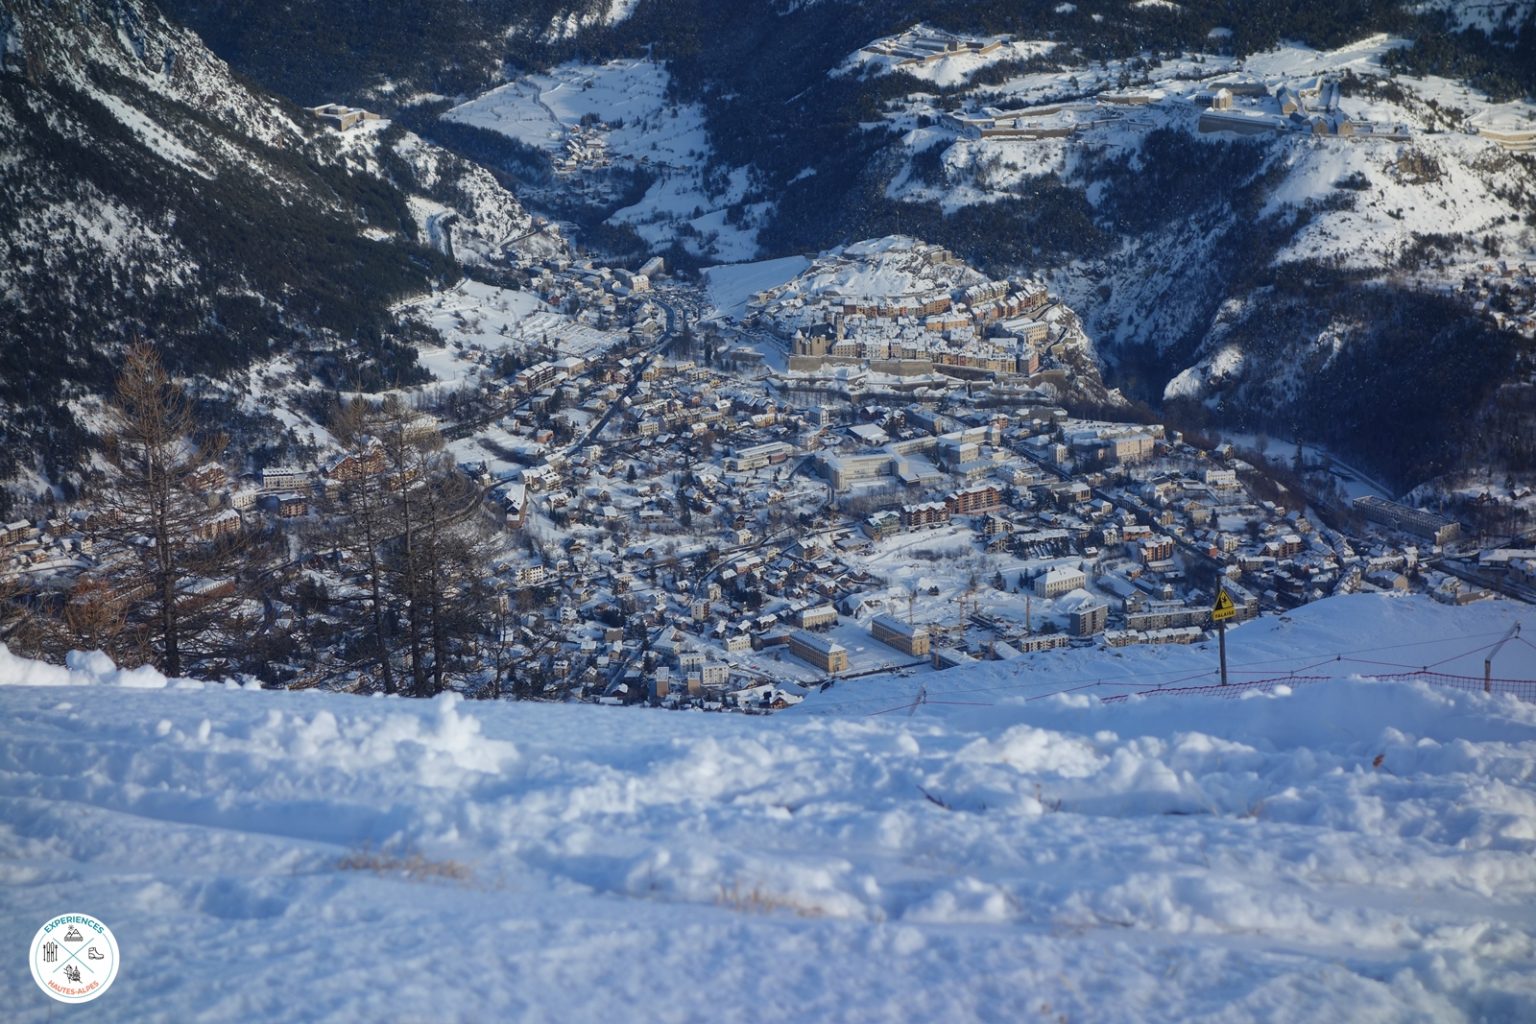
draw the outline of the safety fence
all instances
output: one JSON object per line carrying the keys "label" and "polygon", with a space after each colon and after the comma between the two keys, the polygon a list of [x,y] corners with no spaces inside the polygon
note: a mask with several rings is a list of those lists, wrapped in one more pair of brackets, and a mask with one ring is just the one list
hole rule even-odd
{"label": "safety fence", "polygon": [[[1192,673],[1172,673],[1156,686],[1135,688],[1127,681],[1099,679],[1084,680],[1077,685],[1049,687],[1049,683],[1030,692],[1016,682],[988,686],[949,688],[931,696],[925,684],[911,700],[892,707],[884,697],[861,703],[880,709],[863,713],[874,717],[902,712],[913,714],[917,708],[932,704],[994,706],[988,698],[1022,698],[1026,703],[1070,694],[1101,695],[1107,686],[1120,691],[1098,697],[1104,703],[1122,703],[1133,697],[1174,696],[1211,696],[1231,699],[1252,693],[1272,693],[1277,689],[1348,680],[1399,682],[1416,681],[1448,689],[1510,696],[1536,704],[1536,679],[1500,678],[1452,674],[1437,669],[1483,655],[1486,672],[1499,652],[1510,642],[1536,649],[1536,645],[1520,635],[1518,626],[1511,629],[1458,637],[1443,637],[1328,654],[1253,662],[1233,668],[1232,674],[1261,676],[1220,684],[1210,681],[1216,670],[1206,667]],[[1479,641],[1476,646],[1433,661],[1417,663],[1383,659],[1455,640]],[[1315,674],[1327,666],[1333,674]]]}
{"label": "safety fence", "polygon": [[[1349,679],[1390,682],[1406,682],[1417,681],[1458,690],[1512,696],[1536,704],[1536,680],[1462,676],[1420,669],[1389,674],[1359,674],[1349,677],[1321,675],[1289,675],[1239,681],[1226,684],[1207,684],[1192,686],[1160,686],[1118,693],[1100,697],[1102,704],[1124,703],[1134,697],[1217,697],[1231,699],[1254,693],[1271,694],[1281,687],[1292,688]],[[930,696],[924,686],[911,702],[869,713],[876,716],[905,711],[909,714],[924,705],[961,705],[979,707],[996,706],[987,701],[961,701]],[[1080,686],[1027,696],[1026,702],[1046,699],[1060,695],[1101,689],[1105,684],[1097,681]]]}
{"label": "safety fence", "polygon": [[[1100,698],[1105,703],[1123,702],[1134,696],[1212,696],[1232,698],[1253,692],[1271,693],[1278,687],[1337,681],[1337,676],[1285,676],[1258,680],[1247,680],[1228,684],[1179,687],[1158,687],[1113,695]],[[1536,680],[1483,678],[1417,670],[1385,675],[1362,675],[1357,678],[1381,681],[1418,681],[1459,690],[1511,695],[1523,700],[1536,702]]]}
{"label": "safety fence", "polygon": [[1420,680],[1431,684],[1460,690],[1512,695],[1526,701],[1536,702],[1536,680],[1492,678],[1456,675],[1419,670],[1391,675],[1374,676],[1374,678],[1393,681]]}
{"label": "safety fence", "polygon": [[1103,703],[1116,703],[1123,702],[1134,696],[1212,696],[1232,698],[1255,692],[1271,693],[1278,687],[1286,687],[1331,681],[1335,677],[1325,676],[1286,676],[1255,680],[1247,680],[1228,684],[1176,687],[1159,687],[1112,695],[1101,698]]}

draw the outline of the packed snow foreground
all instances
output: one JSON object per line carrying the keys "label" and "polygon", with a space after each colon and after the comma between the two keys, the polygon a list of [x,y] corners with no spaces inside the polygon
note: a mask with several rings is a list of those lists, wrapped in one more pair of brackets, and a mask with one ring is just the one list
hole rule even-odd
{"label": "packed snow foreground", "polygon": [[[375,699],[176,682],[78,655],[67,668],[26,662],[1,651],[0,716],[0,918],[6,962],[0,994],[7,1021],[48,1021],[55,1012],[22,963],[33,931],[55,914],[92,913],[115,931],[123,967],[90,1013],[111,1021],[797,1020],[1290,1021],[1518,1021],[1536,1016],[1536,704],[1410,682],[1335,681],[1236,698],[1141,697],[1110,704],[1080,693],[975,706],[929,704],[882,716],[794,713],[762,718],[557,705]],[[1437,607],[1425,602],[1415,627],[1432,629]]]}

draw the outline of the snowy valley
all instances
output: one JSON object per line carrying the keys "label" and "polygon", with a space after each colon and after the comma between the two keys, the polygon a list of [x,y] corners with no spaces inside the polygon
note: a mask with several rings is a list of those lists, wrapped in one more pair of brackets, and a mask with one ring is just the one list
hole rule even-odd
{"label": "snowy valley", "polygon": [[1512,1022],[1536,1019],[1536,140],[1536,5],[1527,0],[1217,1],[566,0],[265,4],[236,0],[7,0],[0,12],[0,947],[6,1020],[52,1022],[62,976],[102,1019],[138,1021],[589,1021]]}

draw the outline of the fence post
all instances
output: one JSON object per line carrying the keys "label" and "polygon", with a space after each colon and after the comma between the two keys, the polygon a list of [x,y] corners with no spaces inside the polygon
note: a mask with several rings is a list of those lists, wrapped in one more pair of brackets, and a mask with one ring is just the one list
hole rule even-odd
{"label": "fence post", "polygon": [[1484,668],[1484,693],[1491,693],[1491,663],[1493,659],[1508,641],[1519,636],[1520,632],[1520,623],[1516,622],[1511,627],[1507,634],[1493,646],[1485,659]]}

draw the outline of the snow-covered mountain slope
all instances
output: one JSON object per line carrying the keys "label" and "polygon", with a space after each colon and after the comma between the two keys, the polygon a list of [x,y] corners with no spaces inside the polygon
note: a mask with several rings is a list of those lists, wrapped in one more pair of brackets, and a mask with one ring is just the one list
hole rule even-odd
{"label": "snow-covered mountain slope", "polygon": [[[1517,259],[1536,242],[1525,216],[1536,199],[1536,184],[1527,161],[1473,131],[1478,120],[1509,120],[1536,126],[1536,107],[1523,103],[1496,103],[1446,79],[1385,78],[1379,59],[1402,42],[1385,40],[1373,47],[1351,47],[1328,54],[1294,46],[1247,58],[1241,72],[1278,87],[1321,74],[1342,74],[1340,107],[1353,121],[1376,126],[1378,137],[1339,138],[1288,132],[1260,134],[1254,142],[1232,133],[1198,131],[1189,106],[1163,99],[1135,126],[1123,125],[1102,143],[1129,152],[1130,179],[1102,174],[1103,151],[1092,152],[1092,133],[1083,145],[1067,144],[1055,169],[1072,179],[1101,184],[1100,207],[1113,224],[1132,204],[1124,194],[1144,171],[1151,177],[1142,184],[1159,192],[1168,175],[1150,163],[1168,163],[1168,149],[1146,149],[1149,130],[1172,129],[1196,160],[1234,146],[1252,152],[1248,166],[1226,181],[1204,178],[1205,196],[1176,198],[1175,208],[1202,216],[1195,227],[1151,221],[1151,235],[1163,257],[1177,253],[1176,262],[1208,265],[1222,241],[1218,217],[1236,215],[1234,196],[1261,204],[1246,215],[1269,225],[1261,269],[1271,278],[1287,264],[1316,261],[1338,275],[1341,283],[1363,278],[1450,291],[1473,266],[1501,255]],[[1144,235],[1103,264],[1103,274],[1121,300],[1101,305],[1111,347],[1151,347],[1169,354],[1211,325],[1201,323],[1202,302],[1180,303],[1180,288],[1169,294],[1149,293],[1136,282],[1147,281]],[[1219,87],[1221,78],[1181,84],[1154,81],[1152,96],[1194,97],[1197,89]],[[1169,330],[1145,311],[1184,307],[1191,319],[1182,330]],[[1240,296],[1242,283],[1228,280],[1228,295]],[[1271,362],[1255,366],[1260,376],[1278,369]],[[1257,110],[1263,101],[1249,99],[1245,104]]]}
{"label": "snow-covered mountain slope", "polygon": [[[128,0],[119,3],[60,5],[41,0],[16,0],[8,5],[3,53],[6,74],[18,74],[32,86],[66,84],[112,103],[105,86],[123,84],[102,79],[117,77],[221,122],[237,124],[244,135],[270,145],[294,145],[303,135],[289,112],[251,93],[238,82],[226,64],[209,52],[193,32],[167,22],[153,4]],[[134,127],[134,114],[113,110]]]}
{"label": "snow-covered mountain slope", "polygon": [[[1379,34],[1327,51],[1293,43],[1237,57],[1215,53],[1094,61],[1048,49],[1042,66],[1019,65],[978,84],[939,89],[917,74],[952,60],[983,60],[964,48],[1000,46],[997,36],[960,40],[926,30],[859,51],[887,94],[881,122],[865,124],[872,137],[895,130],[901,141],[880,149],[888,220],[932,224],[917,231],[982,261],[1022,249],[1080,314],[1109,366],[1107,380],[1150,402],[1178,402],[1181,418],[1303,433],[1355,454],[1404,486],[1464,462],[1501,463],[1510,453],[1482,417],[1499,385],[1530,371],[1515,355],[1531,349],[1530,297],[1488,301],[1487,291],[1469,283],[1520,265],[1536,247],[1531,218],[1536,179],[1521,139],[1536,126],[1536,106],[1519,100],[1498,102],[1462,82],[1397,73],[1410,41]],[[894,49],[909,62],[892,78],[876,53]],[[1345,391],[1370,410],[1357,417],[1337,415]],[[1482,372],[1460,380],[1456,368],[1471,359]],[[1390,430],[1362,435],[1366,423],[1391,424]]]}
{"label": "snow-covered mountain slope", "polygon": [[592,4],[566,12],[555,14],[548,31],[549,37],[553,39],[565,39],[577,36],[583,32],[594,28],[610,26],[621,22],[630,16],[639,0],[605,0],[599,3]]}
{"label": "snow-covered mountain slope", "polygon": [[[65,478],[82,437],[77,425],[59,416],[67,400],[108,385],[113,348],[134,335],[160,342],[179,369],[217,375],[301,333],[327,329],[346,334],[381,323],[389,296],[426,288],[430,276],[412,261],[403,201],[323,157],[297,110],[248,90],[186,30],[174,27],[144,0],[60,5],[25,0],[9,6],[8,42],[0,78],[0,147],[9,157],[0,170],[0,203],[6,228],[0,239],[0,286],[9,294],[0,335],[7,371],[0,376],[4,446],[12,456],[42,449],[49,457],[48,476]],[[363,236],[369,228],[384,234],[383,241]]]}
{"label": "snow-covered mountain slope", "polygon": [[[1444,691],[1419,684],[1344,682],[1239,700],[1156,698],[1109,705],[1081,695],[987,707],[929,704],[902,715],[746,718],[530,704],[429,702],[254,691],[121,675],[96,658],[53,669],[1,656],[0,709],[0,929],[20,943],[58,912],[93,913],[116,932],[124,966],[98,1006],[114,1020],[606,1019],[747,1020],[1440,1021],[1517,1021],[1535,1014],[1536,707],[1507,698]],[[0,974],[0,998],[16,1022],[47,1021],[51,1005],[20,968]],[[1402,601],[1413,614],[1382,620],[1372,642],[1414,642],[1404,627],[1454,632],[1454,610]]]}
{"label": "snow-covered mountain slope", "polygon": [[111,386],[114,350],[133,336],[156,341],[176,370],[216,379],[270,353],[347,344],[345,359],[318,360],[307,369],[354,385],[411,378],[415,353],[394,340],[394,304],[455,273],[454,263],[499,257],[509,248],[537,255],[564,245],[553,231],[543,231],[489,173],[378,120],[340,133],[327,123],[245,83],[188,31],[167,21],[150,0],[57,4],[20,0],[7,6],[0,33],[0,289],[9,297],[0,313],[0,480],[70,480],[88,433],[69,413],[71,403]]}
{"label": "snow-covered mountain slope", "polygon": [[166,11],[207,38],[213,49],[266,87],[310,105],[335,100],[389,104],[428,95],[451,96],[471,93],[495,83],[509,55],[562,47],[581,34],[605,30],[628,19],[638,0],[438,0],[334,0],[324,5],[246,0],[163,0]]}
{"label": "snow-covered mountain slope", "polygon": [[384,121],[341,135],[342,150],[348,163],[406,193],[419,239],[464,264],[483,264],[535,259],[568,252],[557,225],[531,215],[512,192],[500,184],[489,170]]}
{"label": "snow-covered mountain slope", "polygon": [[1420,0],[1413,8],[1424,13],[1436,13],[1445,16],[1449,27],[1455,31],[1475,30],[1490,35],[1502,29],[1507,31],[1515,28],[1530,18],[1535,5],[1529,0]]}
{"label": "snow-covered mountain slope", "polygon": [[[556,169],[550,194],[554,206],[580,197],[595,206],[613,208],[607,223],[632,228],[645,244],[659,251],[677,242],[689,253],[720,261],[747,261],[757,252],[755,222],[767,213],[771,204],[745,204],[752,178],[744,168],[713,169],[702,107],[676,101],[667,69],[655,61],[634,59],[592,64],[567,64],[504,84],[445,112],[444,120],[494,132],[548,154]],[[645,183],[630,203],[613,204],[605,186],[614,171]]]}

